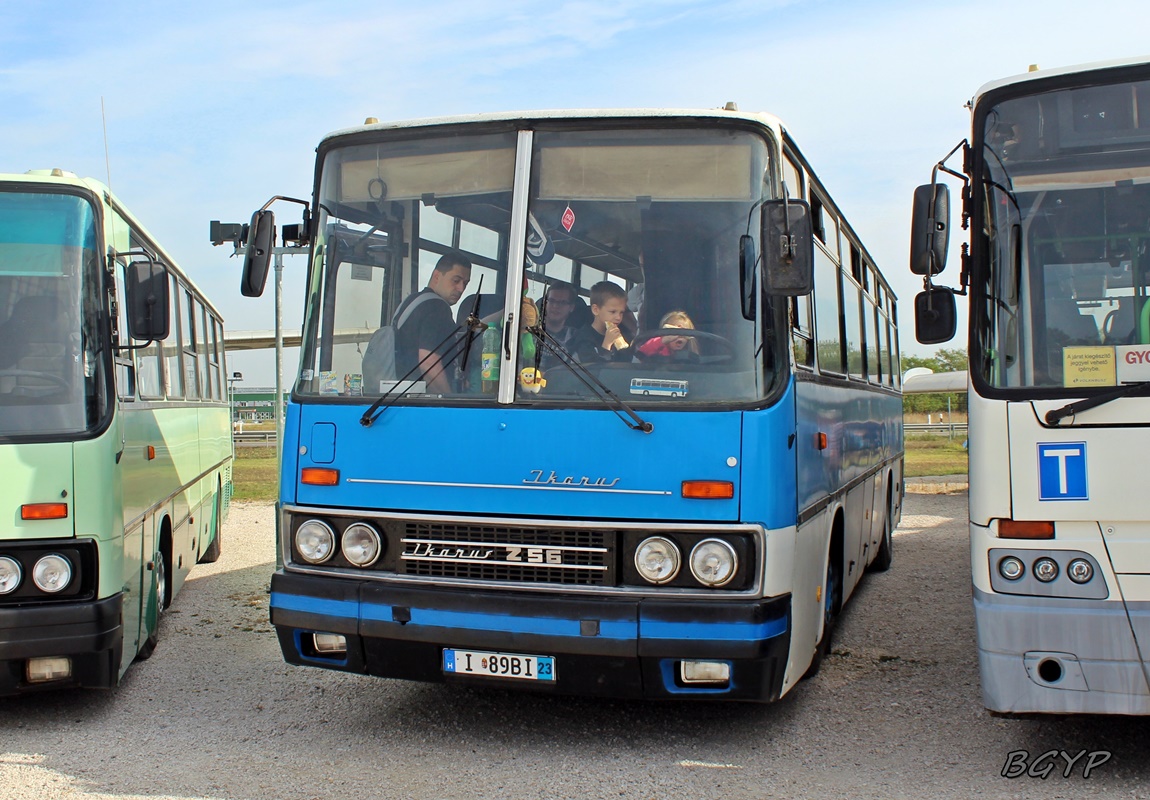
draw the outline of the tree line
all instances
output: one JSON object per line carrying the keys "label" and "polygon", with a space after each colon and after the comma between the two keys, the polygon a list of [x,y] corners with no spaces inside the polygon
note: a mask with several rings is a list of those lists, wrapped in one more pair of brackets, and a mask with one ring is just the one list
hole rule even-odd
{"label": "tree line", "polygon": [[[907,394],[903,396],[904,414],[923,414],[945,412],[949,409],[953,413],[967,414],[967,397],[965,392],[948,393]],[[968,370],[968,356],[964,349],[941,348],[931,356],[916,356],[901,354],[901,367],[904,375],[909,370],[916,367],[925,367],[936,373]]]}

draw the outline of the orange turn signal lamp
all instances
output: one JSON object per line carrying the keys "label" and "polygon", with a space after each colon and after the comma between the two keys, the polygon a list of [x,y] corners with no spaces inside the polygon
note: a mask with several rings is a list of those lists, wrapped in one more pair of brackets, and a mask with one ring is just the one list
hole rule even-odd
{"label": "orange turn signal lamp", "polygon": [[998,537],[1010,539],[1055,539],[1054,523],[1050,521],[1018,521],[1010,519],[1000,519],[998,526]]}
{"label": "orange turn signal lamp", "polygon": [[735,496],[733,482],[727,481],[705,480],[688,480],[682,482],[682,497],[690,499],[731,499]]}
{"label": "orange turn signal lamp", "polygon": [[62,519],[68,517],[68,507],[66,503],[40,503],[36,504],[26,504],[21,506],[21,520],[35,520]]}
{"label": "orange turn signal lamp", "polygon": [[302,484],[321,486],[335,486],[339,484],[339,470],[330,468],[306,467],[301,470],[300,480]]}

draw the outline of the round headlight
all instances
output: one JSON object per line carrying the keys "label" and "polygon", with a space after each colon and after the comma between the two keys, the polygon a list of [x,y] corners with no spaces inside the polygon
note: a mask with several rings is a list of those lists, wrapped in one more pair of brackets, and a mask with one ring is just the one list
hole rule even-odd
{"label": "round headlight", "polygon": [[643,541],[637,549],[635,557],[635,566],[641,576],[650,583],[657,584],[667,583],[675,578],[679,571],[681,562],[681,557],[677,547],[671,540],[661,537],[652,537]]}
{"label": "round headlight", "polygon": [[22,570],[20,564],[12,558],[6,557],[0,557],[0,595],[8,594],[14,591],[19,587],[22,577]]}
{"label": "round headlight", "polygon": [[1037,559],[1033,566],[1033,575],[1040,581],[1047,583],[1052,581],[1058,576],[1059,568],[1057,563],[1053,559],[1046,557]]}
{"label": "round headlight", "polygon": [[67,558],[57,554],[49,554],[40,558],[34,566],[32,575],[35,585],[44,592],[55,593],[62,591],[70,584],[72,577],[72,567]]}
{"label": "round headlight", "polygon": [[349,562],[358,567],[367,567],[374,563],[380,555],[382,550],[382,542],[379,533],[372,527],[364,523],[354,523],[343,532],[341,540],[341,549],[344,556]]}
{"label": "round headlight", "polygon": [[1008,556],[1000,560],[998,567],[1001,576],[1006,579],[1012,581],[1020,579],[1025,571],[1024,563],[1018,558],[1013,556]]}
{"label": "round headlight", "polygon": [[725,541],[717,539],[708,539],[698,543],[692,550],[690,558],[690,569],[695,578],[701,583],[710,587],[719,587],[725,585],[734,577],[738,564],[737,556],[732,546]]}
{"label": "round headlight", "polygon": [[333,556],[335,544],[335,536],[331,527],[322,521],[312,519],[305,522],[298,528],[295,534],[295,542],[296,550],[305,561],[312,564],[321,564]]}
{"label": "round headlight", "polygon": [[1067,573],[1069,578],[1074,582],[1080,584],[1084,584],[1090,581],[1093,576],[1093,567],[1089,561],[1079,558],[1071,560],[1067,567]]}

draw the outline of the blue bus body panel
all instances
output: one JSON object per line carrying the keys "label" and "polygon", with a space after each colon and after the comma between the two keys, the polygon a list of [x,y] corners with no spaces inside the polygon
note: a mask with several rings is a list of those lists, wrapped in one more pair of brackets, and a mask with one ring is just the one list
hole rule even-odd
{"label": "blue bus body panel", "polygon": [[[452,513],[536,517],[721,521],[755,521],[774,528],[794,524],[794,406],[789,393],[781,402],[763,411],[643,412],[655,429],[648,434],[628,429],[612,411],[484,408],[393,407],[382,414],[369,429],[359,423],[364,407],[332,404],[289,405],[285,435],[282,501],[323,507],[401,510],[416,513]],[[735,494],[731,500],[684,500],[680,487],[685,480],[731,481]],[[311,466],[339,469],[338,487],[298,485],[299,470]],[[747,475],[754,475],[749,495],[742,485]]]}

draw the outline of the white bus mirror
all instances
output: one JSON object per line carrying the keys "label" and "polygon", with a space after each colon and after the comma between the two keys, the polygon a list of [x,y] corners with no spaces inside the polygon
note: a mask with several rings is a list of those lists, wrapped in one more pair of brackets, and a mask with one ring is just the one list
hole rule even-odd
{"label": "white bus mirror", "polygon": [[923,344],[941,344],[954,338],[957,328],[957,318],[956,303],[953,290],[945,287],[932,287],[916,295],[915,300],[915,327],[917,340]]}
{"label": "white bus mirror", "polygon": [[944,184],[928,184],[917,187],[914,194],[912,217],[910,268],[914,275],[936,275],[942,272],[946,265],[949,230],[949,187]]}

